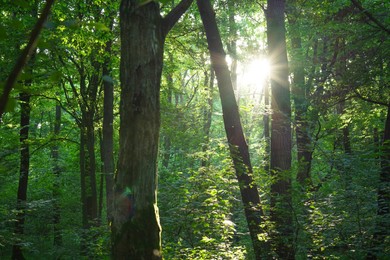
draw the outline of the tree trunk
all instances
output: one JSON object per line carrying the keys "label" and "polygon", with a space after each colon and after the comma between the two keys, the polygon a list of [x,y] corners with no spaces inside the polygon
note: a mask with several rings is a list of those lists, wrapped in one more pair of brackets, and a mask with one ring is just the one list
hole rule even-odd
{"label": "tree trunk", "polygon": [[253,180],[249,153],[247,144],[245,140],[240,120],[238,108],[235,97],[229,70],[225,59],[225,55],[215,17],[210,1],[202,0],[197,1],[198,6],[206,33],[212,64],[217,78],[222,106],[225,129],[227,135],[230,151],[239,185],[243,202],[247,221],[252,241],[256,259],[261,259],[262,253],[262,244],[258,237],[263,232],[260,226],[262,223],[262,211],[260,203],[260,199],[256,185]]}
{"label": "tree trunk", "polygon": [[296,22],[298,14],[295,11],[297,3],[294,1],[293,6],[290,6],[291,13],[288,21],[292,28],[291,36],[292,54],[292,62],[291,64],[293,76],[292,85],[292,91],[295,108],[295,128],[296,132],[297,154],[298,167],[297,180],[302,187],[309,186],[312,184],[310,173],[311,169],[312,155],[313,151],[312,144],[309,134],[310,127],[307,116],[308,104],[306,92],[308,87],[305,83],[304,59],[302,49],[300,30]]}
{"label": "tree trunk", "polygon": [[230,69],[231,73],[231,78],[233,89],[235,92],[237,101],[239,98],[237,86],[237,25],[235,19],[235,1],[228,1],[228,5],[229,25],[229,37],[230,39],[227,45],[228,53],[230,56],[232,61]]}
{"label": "tree trunk", "polygon": [[161,259],[161,243],[160,239],[161,229],[158,216],[157,199],[157,156],[160,122],[160,104],[159,97],[163,55],[163,37],[160,24],[161,20],[158,4],[154,2],[137,7],[135,1],[124,0],[121,4],[120,12],[121,22],[121,55],[120,76],[121,80],[120,131],[120,148],[117,174],[115,178],[114,201],[114,219],[112,227],[113,237],[113,259]]}
{"label": "tree trunk", "polygon": [[265,146],[264,151],[265,149],[264,165],[264,169],[266,173],[270,173],[270,125],[269,121],[270,115],[269,86],[268,80],[267,82],[264,86],[264,103],[265,111],[263,116],[263,120],[264,130],[263,129],[264,134]]}
{"label": "tree trunk", "polygon": [[121,53],[120,76],[121,81],[120,128],[120,142],[118,166],[114,189],[114,209],[112,229],[112,254],[114,259],[161,259],[161,229],[159,221],[157,202],[157,161],[160,120],[160,87],[163,59],[163,51],[165,36],[191,4],[193,0],[182,0],[163,20],[160,14],[159,4],[153,1],[141,4],[136,0],[122,0],[120,8],[121,46]]}
{"label": "tree trunk", "polygon": [[[56,140],[55,143],[52,147],[51,153],[53,160],[53,172],[54,176],[52,197],[53,195],[53,231],[54,235],[53,244],[56,248],[62,246],[62,236],[60,227],[61,213],[60,198],[61,200],[60,191],[60,179],[61,169],[59,165],[59,148],[58,143]],[[54,128],[54,137],[56,138],[59,136],[61,124],[61,107],[58,105],[56,105],[55,115]]]}
{"label": "tree trunk", "polygon": [[286,45],[284,15],[285,5],[285,0],[267,0],[267,28],[268,50],[271,67],[271,74],[270,78],[271,82],[272,98],[271,106],[272,110],[271,133],[271,174],[275,180],[271,187],[271,219],[274,223],[275,229],[272,235],[272,242],[275,252],[280,259],[294,259],[292,216],[291,181],[290,171],[291,165],[291,113],[290,96],[288,76],[288,66]]}
{"label": "tree trunk", "polygon": [[382,149],[381,154],[381,170],[379,180],[379,185],[377,193],[377,218],[375,230],[373,244],[374,242],[373,249],[369,253],[366,259],[383,259],[380,257],[386,257],[383,254],[383,247],[386,241],[390,234],[390,190],[390,103],[387,109],[387,117],[385,123],[385,128],[384,132]]}
{"label": "tree trunk", "polygon": [[201,163],[201,167],[205,167],[209,165],[209,157],[207,154],[208,148],[209,150],[210,132],[212,120],[213,104],[214,81],[215,77],[214,69],[210,67],[210,78],[207,71],[206,73],[205,71],[205,84],[208,88],[207,106],[204,109],[204,122],[203,126],[204,142],[202,146],[202,151],[204,154],[204,158],[202,158]]}
{"label": "tree trunk", "polygon": [[[20,93],[19,97],[20,99],[21,112],[20,125],[20,172],[18,188],[17,199],[17,213],[15,225],[15,234],[21,238],[24,233],[24,226],[26,214],[25,209],[26,209],[27,193],[29,172],[30,156],[28,140],[29,136],[30,114],[31,109],[30,104],[30,94],[26,93]],[[14,243],[12,251],[12,259],[17,259],[19,260],[24,258],[20,244]]]}
{"label": "tree trunk", "polygon": [[[107,219],[108,223],[112,222],[113,204],[113,184],[114,168],[113,139],[113,123],[114,115],[113,117],[114,103],[114,90],[113,81],[107,79],[103,81],[104,92],[103,117],[103,138],[102,142],[103,166],[103,173],[105,177],[106,189],[106,201]],[[108,57],[103,64],[103,76],[110,76],[111,74],[110,61]],[[106,48],[105,50],[107,55],[111,54],[111,50],[112,42],[110,41],[106,43]]]}

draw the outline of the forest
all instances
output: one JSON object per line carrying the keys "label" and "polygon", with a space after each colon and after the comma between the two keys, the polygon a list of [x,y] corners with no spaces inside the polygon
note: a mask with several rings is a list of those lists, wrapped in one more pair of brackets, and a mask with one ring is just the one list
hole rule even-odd
{"label": "forest", "polygon": [[129,259],[133,260],[186,259],[390,259],[390,29],[390,1],[376,0],[118,0],[0,0],[0,259]]}

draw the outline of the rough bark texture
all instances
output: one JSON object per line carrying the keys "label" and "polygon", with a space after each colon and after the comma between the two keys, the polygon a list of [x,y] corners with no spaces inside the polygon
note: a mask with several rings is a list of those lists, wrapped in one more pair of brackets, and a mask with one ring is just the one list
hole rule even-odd
{"label": "rough bark texture", "polygon": [[284,18],[285,0],[267,0],[267,31],[269,58],[271,66],[271,74],[270,78],[271,82],[272,99],[271,106],[272,110],[271,133],[271,173],[274,179],[271,189],[271,219],[276,227],[271,237],[274,250],[279,259],[294,259],[292,216],[292,205],[290,189],[291,189],[291,179],[290,175],[291,161],[291,113],[290,96],[288,76],[288,65],[286,48],[285,27]]}
{"label": "rough bark texture", "polygon": [[159,222],[157,203],[157,158],[160,121],[160,85],[162,69],[164,40],[166,35],[191,4],[193,0],[182,0],[163,20],[160,15],[159,4],[154,1],[142,4],[135,0],[122,0],[120,10],[121,44],[121,54],[120,77],[121,81],[120,128],[120,142],[118,166],[114,189],[114,209],[112,229],[112,253],[114,259],[161,259],[161,228]]}
{"label": "rough bark texture", "polygon": [[[30,116],[31,107],[30,106],[30,94],[24,93],[19,94],[21,110],[20,127],[20,172],[18,188],[17,197],[17,208],[18,212],[16,217],[15,228],[15,234],[21,237],[24,233],[24,226],[26,214],[25,210],[26,206],[29,172],[30,156],[28,140],[29,136]],[[12,252],[12,259],[25,259],[22,252],[21,245],[17,243],[13,245]]]}
{"label": "rough bark texture", "polygon": [[263,232],[260,226],[262,220],[262,213],[257,186],[254,182],[252,176],[252,170],[248,148],[242,129],[238,108],[235,98],[229,70],[225,59],[225,55],[215,17],[210,1],[206,0],[197,0],[198,6],[206,33],[211,59],[212,65],[215,71],[222,104],[224,123],[230,149],[230,152],[233,162],[240,189],[246,217],[255,253],[256,259],[261,259],[262,249],[262,245],[257,236]]}
{"label": "rough bark texture", "polygon": [[118,170],[115,180],[114,199],[114,219],[112,227],[113,235],[113,259],[161,259],[161,245],[160,236],[161,228],[159,222],[156,193],[157,187],[157,155],[160,121],[160,104],[159,97],[163,55],[163,45],[164,41],[161,27],[162,19],[159,13],[159,5],[153,2],[142,6],[137,6],[137,1],[123,0],[120,8],[121,26],[121,59],[120,76],[121,80],[120,129],[120,146],[118,166]]}

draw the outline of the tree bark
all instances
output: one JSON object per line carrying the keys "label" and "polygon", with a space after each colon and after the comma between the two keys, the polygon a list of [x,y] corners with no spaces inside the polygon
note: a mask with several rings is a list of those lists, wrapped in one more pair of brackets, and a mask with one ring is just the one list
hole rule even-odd
{"label": "tree bark", "polygon": [[[30,94],[26,93],[20,93],[19,97],[21,109],[20,128],[20,172],[18,188],[17,197],[17,213],[15,225],[15,234],[21,237],[24,233],[24,226],[26,214],[25,210],[26,210],[27,193],[29,173],[30,157],[29,147],[28,140],[29,136],[30,116],[31,107],[30,106]],[[17,243],[13,245],[12,252],[12,259],[18,259],[16,260],[25,259],[22,252],[21,245]]]}
{"label": "tree bark", "polygon": [[[103,111],[103,138],[102,142],[103,156],[103,172],[105,177],[106,189],[106,203],[107,219],[108,223],[112,222],[113,204],[113,187],[114,179],[113,181],[114,172],[115,166],[114,168],[113,137],[114,131],[113,127],[113,123],[114,115],[113,117],[114,103],[114,88],[112,80],[104,80],[103,83],[104,92]],[[106,59],[103,65],[103,76],[111,76],[110,58],[106,58]],[[112,43],[110,40],[106,45],[105,49],[106,55],[111,55]]]}
{"label": "tree bark", "polygon": [[96,178],[96,168],[95,145],[94,120],[96,96],[98,85],[97,81],[99,70],[94,70],[93,75],[87,81],[83,65],[79,71],[80,77],[80,91],[81,101],[80,108],[81,112],[80,131],[80,168],[82,213],[83,235],[81,246],[82,255],[88,255],[89,251],[88,246],[90,238],[89,231],[92,226],[96,226],[98,223],[98,204]]}
{"label": "tree bark", "polygon": [[267,0],[267,32],[269,61],[271,65],[271,72],[270,79],[271,83],[272,99],[271,106],[272,110],[271,131],[271,174],[274,179],[271,189],[271,221],[273,221],[275,228],[271,235],[272,242],[275,252],[280,259],[294,259],[292,216],[291,179],[290,173],[291,163],[291,113],[290,94],[288,76],[289,76],[286,46],[284,14],[285,8],[285,0]]}
{"label": "tree bark", "polygon": [[244,206],[246,219],[248,224],[256,259],[261,259],[263,252],[263,246],[258,237],[263,231],[260,226],[262,223],[262,211],[257,186],[254,182],[252,175],[253,173],[247,144],[244,136],[239,114],[238,108],[235,97],[229,70],[225,58],[225,54],[215,18],[215,14],[212,8],[210,1],[204,0],[197,0],[198,6],[206,33],[212,64],[217,78],[222,106],[224,123],[229,145],[230,151],[237,177]]}
{"label": "tree bark", "polygon": [[157,202],[157,158],[160,123],[160,87],[163,59],[163,51],[165,36],[191,4],[193,0],[183,0],[163,19],[160,15],[159,4],[154,1],[140,5],[137,0],[122,0],[120,8],[121,52],[120,77],[121,81],[120,128],[120,142],[118,166],[114,189],[114,209],[112,229],[112,254],[114,259],[161,259],[161,229],[159,221]]}

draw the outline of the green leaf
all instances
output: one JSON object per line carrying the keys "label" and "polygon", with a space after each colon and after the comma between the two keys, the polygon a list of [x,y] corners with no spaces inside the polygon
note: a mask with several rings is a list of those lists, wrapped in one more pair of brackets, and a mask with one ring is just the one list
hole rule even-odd
{"label": "green leaf", "polygon": [[167,4],[171,1],[169,0],[159,0],[157,1],[163,4]]}
{"label": "green leaf", "polygon": [[51,73],[49,77],[49,80],[52,82],[59,82],[61,79],[63,75],[60,71],[55,71]]}
{"label": "green leaf", "polygon": [[30,7],[30,5],[28,1],[26,0],[14,0],[14,4],[24,9],[29,9]]}
{"label": "green leaf", "polygon": [[110,30],[105,24],[98,22],[90,24],[97,30],[104,31],[110,31]]}
{"label": "green leaf", "polygon": [[7,37],[7,32],[5,28],[5,27],[0,25],[0,39],[6,39]]}

